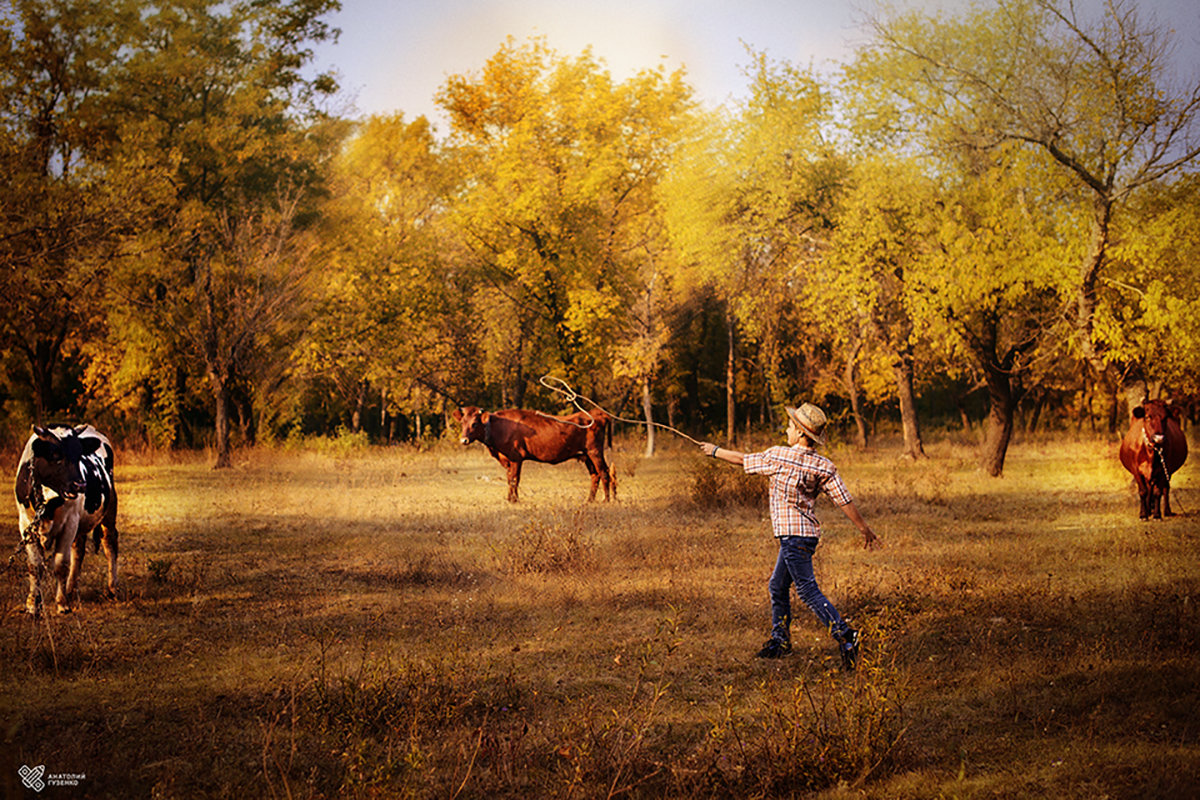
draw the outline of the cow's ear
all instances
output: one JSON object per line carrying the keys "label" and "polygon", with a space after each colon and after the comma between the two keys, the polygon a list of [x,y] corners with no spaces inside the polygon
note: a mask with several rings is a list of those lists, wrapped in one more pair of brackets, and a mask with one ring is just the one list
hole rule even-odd
{"label": "cow's ear", "polygon": [[59,441],[53,432],[46,428],[33,425],[32,428],[33,433],[41,440],[57,443]]}
{"label": "cow's ear", "polygon": [[44,460],[49,460],[56,456],[61,454],[59,447],[55,441],[41,438],[33,439],[32,446],[32,453],[35,458],[40,458]]}
{"label": "cow's ear", "polygon": [[1171,405],[1167,407],[1169,416],[1170,416],[1178,421],[1182,421],[1183,417],[1183,409],[1179,406],[1175,405]]}
{"label": "cow's ear", "polygon": [[463,417],[462,409],[456,408],[451,411],[451,415],[454,420],[461,422]]}
{"label": "cow's ear", "polygon": [[1143,406],[1139,405],[1132,410],[1132,416],[1137,419],[1144,418],[1146,413]]}
{"label": "cow's ear", "polygon": [[33,468],[31,462],[24,462],[19,468],[15,485],[15,492],[17,500],[21,505],[29,506],[33,487]]}

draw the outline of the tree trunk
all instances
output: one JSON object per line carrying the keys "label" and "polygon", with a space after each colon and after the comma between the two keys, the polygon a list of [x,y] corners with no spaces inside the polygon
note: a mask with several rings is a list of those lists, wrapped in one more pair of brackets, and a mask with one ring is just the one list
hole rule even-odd
{"label": "tree trunk", "polygon": [[66,332],[59,331],[52,342],[39,337],[33,346],[22,345],[21,349],[25,352],[29,365],[33,385],[35,422],[40,425],[46,424],[46,416],[56,408],[54,393],[54,374]]}
{"label": "tree trunk", "polygon": [[362,429],[363,421],[369,389],[369,381],[363,380],[358,383],[354,407],[351,417],[351,432],[358,434]]}
{"label": "tree trunk", "polygon": [[913,390],[914,366],[914,358],[910,348],[901,353],[895,365],[896,382],[904,437],[904,455],[915,460],[925,457],[920,431]]}
{"label": "tree trunk", "polygon": [[1105,372],[1102,354],[1097,351],[1093,338],[1095,312],[1097,304],[1096,288],[1104,261],[1106,257],[1113,203],[1108,197],[1097,196],[1094,206],[1090,247],[1080,272],[1080,283],[1076,307],[1076,332],[1084,359],[1097,380]]}
{"label": "tree trunk", "polygon": [[1007,449],[1012,435],[1015,408],[1009,373],[996,365],[989,365],[986,370],[987,389],[989,396],[989,412],[982,454],[981,466],[990,476],[997,477],[1002,475]]}
{"label": "tree trunk", "polygon": [[644,456],[648,458],[653,456],[655,451],[655,428],[653,423],[652,410],[650,376],[644,376],[642,383],[642,404],[645,422],[646,422],[646,444]]}
{"label": "tree trunk", "polygon": [[727,328],[728,350],[726,369],[726,398],[727,402],[726,435],[726,446],[732,448],[735,437],[736,401],[735,323],[731,308],[727,313]]}
{"label": "tree trunk", "polygon": [[861,395],[857,387],[857,357],[861,349],[861,339],[855,346],[847,359],[843,373],[843,383],[850,400],[852,413],[856,424],[855,445],[861,449],[865,449],[868,444],[866,421],[862,412],[862,406]]}
{"label": "tree trunk", "polygon": [[960,399],[957,405],[960,415],[960,421],[964,432],[970,433],[971,429],[971,422],[964,401]]}
{"label": "tree trunk", "polygon": [[256,444],[257,426],[255,418],[252,398],[246,393],[238,392],[235,404],[238,414],[238,421],[244,446],[253,448]]}
{"label": "tree trunk", "polygon": [[387,387],[383,387],[381,391],[380,420],[380,433],[386,443],[390,445],[392,442],[391,432],[389,428],[389,408],[388,401],[389,391]]}
{"label": "tree trunk", "polygon": [[1042,412],[1046,402],[1047,393],[1043,387],[1037,391],[1037,395],[1026,426],[1026,432],[1031,434],[1036,433]]}
{"label": "tree trunk", "polygon": [[230,432],[230,395],[229,382],[213,374],[209,374],[215,402],[215,440],[216,460],[214,464],[214,469],[230,468],[232,464],[231,457]]}
{"label": "tree trunk", "polygon": [[516,367],[516,373],[511,394],[511,401],[513,406],[518,408],[523,407],[526,384],[524,367],[522,363],[518,363]]}

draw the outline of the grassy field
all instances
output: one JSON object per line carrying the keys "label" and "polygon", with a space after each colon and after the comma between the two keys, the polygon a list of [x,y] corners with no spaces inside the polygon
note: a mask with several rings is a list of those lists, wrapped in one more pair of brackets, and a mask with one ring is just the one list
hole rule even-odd
{"label": "grassy field", "polygon": [[125,457],[119,464],[123,584],[115,601],[103,598],[103,556],[87,555],[78,613],[35,622],[24,615],[24,559],[8,565],[3,583],[0,787],[20,798],[19,767],[45,765],[47,775],[82,775],[76,787],[45,789],[45,797],[487,798],[491,797],[1176,798],[1200,796],[1200,572],[1200,494],[1191,462],[1175,478],[1176,519],[1139,523],[1132,486],[1116,461],[1115,443],[1061,439],[1017,442],[1001,480],[977,472],[972,448],[950,441],[929,444],[930,460],[914,465],[885,443],[868,452],[831,448],[856,501],[887,547],[868,553],[845,518],[822,499],[826,535],[815,564],[824,591],[866,637],[859,671],[840,673],[833,645],[805,608],[796,608],[793,656],[773,663],[753,658],[769,627],[766,583],[775,555],[758,483],[681,447],[644,461],[638,440],[617,441],[618,503],[587,505],[584,467],[526,465],[520,505],[509,505],[501,469],[478,447],[251,451],[232,470],[212,471],[204,460]]}

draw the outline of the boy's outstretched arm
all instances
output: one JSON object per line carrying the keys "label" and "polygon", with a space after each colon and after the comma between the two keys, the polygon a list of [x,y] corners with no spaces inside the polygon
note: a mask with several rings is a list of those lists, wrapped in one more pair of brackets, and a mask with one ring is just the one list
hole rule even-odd
{"label": "boy's outstretched arm", "polygon": [[743,465],[744,453],[726,448],[722,448],[711,443],[706,442],[699,444],[704,455],[716,458],[737,465]]}
{"label": "boy's outstretched arm", "polygon": [[849,502],[840,507],[844,513],[864,535],[864,547],[867,549],[874,549],[883,545],[882,543],[858,511],[853,502]]}

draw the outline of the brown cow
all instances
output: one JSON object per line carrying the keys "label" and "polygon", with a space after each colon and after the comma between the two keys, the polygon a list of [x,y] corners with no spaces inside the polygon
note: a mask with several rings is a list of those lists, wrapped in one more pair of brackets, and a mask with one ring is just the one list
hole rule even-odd
{"label": "brown cow", "polygon": [[1130,428],[1121,443],[1119,454],[1122,465],[1133,475],[1140,498],[1139,519],[1173,516],[1169,503],[1170,477],[1186,460],[1187,444],[1179,420],[1182,414],[1179,408],[1158,400],[1150,400],[1133,409]]}
{"label": "brown cow", "polygon": [[591,477],[589,502],[594,501],[599,484],[603,481],[606,501],[616,496],[616,481],[605,460],[603,449],[606,435],[611,424],[611,417],[599,409],[587,413],[579,412],[563,417],[557,417],[526,409],[507,409],[489,413],[473,406],[452,411],[453,418],[462,424],[461,441],[464,445],[480,440],[507,472],[509,502],[517,502],[522,462],[528,460],[556,465],[572,458],[583,461]]}

